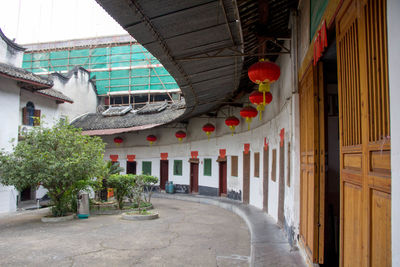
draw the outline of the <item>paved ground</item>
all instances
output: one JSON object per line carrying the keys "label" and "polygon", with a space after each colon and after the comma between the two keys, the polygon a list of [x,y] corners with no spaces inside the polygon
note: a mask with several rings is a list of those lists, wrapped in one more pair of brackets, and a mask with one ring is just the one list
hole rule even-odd
{"label": "paved ground", "polygon": [[249,266],[248,258],[250,254],[250,236],[247,226],[241,218],[231,212],[214,206],[176,200],[154,199],[153,204],[160,214],[160,218],[152,221],[136,222],[121,220],[119,216],[106,215],[102,216],[93,216],[87,220],[76,220],[69,222],[50,224],[42,223],[40,219],[45,211],[31,212],[15,216],[0,216],[0,266]]}

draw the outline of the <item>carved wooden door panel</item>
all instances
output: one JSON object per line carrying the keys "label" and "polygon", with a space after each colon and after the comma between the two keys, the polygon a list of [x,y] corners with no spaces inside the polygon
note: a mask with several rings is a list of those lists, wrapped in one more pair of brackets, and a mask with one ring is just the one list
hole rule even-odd
{"label": "carved wooden door panel", "polygon": [[363,1],[344,1],[336,21],[338,69],[340,141],[341,156],[340,161],[341,174],[340,181],[341,198],[340,231],[340,266],[391,266],[391,187],[390,144],[390,127],[387,67],[386,21],[386,0],[377,0]]}

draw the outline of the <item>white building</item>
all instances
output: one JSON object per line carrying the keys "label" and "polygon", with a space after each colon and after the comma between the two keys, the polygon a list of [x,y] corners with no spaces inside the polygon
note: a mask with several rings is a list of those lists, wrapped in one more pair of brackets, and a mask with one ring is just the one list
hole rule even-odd
{"label": "white building", "polygon": [[[97,105],[97,98],[95,85],[90,81],[88,72],[81,68],[76,68],[70,71],[67,75],[55,74],[51,75],[49,79],[36,75],[21,68],[23,55],[25,49],[7,38],[0,30],[0,104],[3,109],[0,116],[4,124],[0,132],[0,148],[7,152],[12,151],[12,147],[24,133],[33,127],[44,123],[45,125],[50,127],[61,118],[73,119],[79,115],[90,112],[95,112]],[[14,188],[6,186],[0,185],[0,213],[6,212],[15,211],[17,207],[17,201],[19,193]],[[45,191],[41,189],[37,193],[35,188],[28,188],[20,194],[22,201],[29,200],[34,200],[43,196]]]}

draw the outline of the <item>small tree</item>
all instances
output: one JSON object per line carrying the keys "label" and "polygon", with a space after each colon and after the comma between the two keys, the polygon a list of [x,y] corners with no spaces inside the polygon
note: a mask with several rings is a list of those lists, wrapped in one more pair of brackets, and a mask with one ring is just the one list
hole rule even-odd
{"label": "small tree", "polygon": [[81,130],[69,125],[65,122],[61,121],[51,128],[36,127],[26,135],[25,139],[19,142],[14,148],[13,153],[0,152],[0,181],[2,184],[15,186],[20,191],[29,186],[36,186],[41,183],[47,190],[53,206],[52,210],[53,216],[64,216],[70,209],[71,196],[84,187],[91,181],[92,177],[97,176],[99,171],[103,165],[104,144],[101,138],[82,135]]}
{"label": "small tree", "polygon": [[[157,177],[143,174],[141,176],[143,180],[144,184],[144,190],[146,194],[144,194],[144,201],[149,203],[151,202],[151,198],[154,188],[155,184],[158,182],[158,178]],[[147,193],[147,198],[146,196]]]}
{"label": "small tree", "polygon": [[115,198],[117,199],[119,209],[123,209],[124,202],[123,204],[123,202],[124,198],[130,194],[136,185],[136,180],[135,176],[131,174],[123,175],[117,174],[113,174],[108,178],[107,182],[108,186],[114,189]]}

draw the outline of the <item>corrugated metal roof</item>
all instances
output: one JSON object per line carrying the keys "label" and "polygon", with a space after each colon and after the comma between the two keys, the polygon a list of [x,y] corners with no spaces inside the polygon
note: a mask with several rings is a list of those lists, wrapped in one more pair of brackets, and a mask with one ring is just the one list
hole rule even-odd
{"label": "corrugated metal roof", "polygon": [[184,0],[156,0],[152,1],[140,0],[136,1],[114,0],[97,0],[97,2],[139,42],[156,57],[176,80],[185,97],[187,108],[184,114],[180,119],[188,118],[211,110],[227,99],[231,98],[239,83],[242,67],[243,57],[229,57],[233,54],[243,52],[243,45],[239,20],[239,16],[235,2],[227,0],[217,1],[200,0],[196,1]]}

